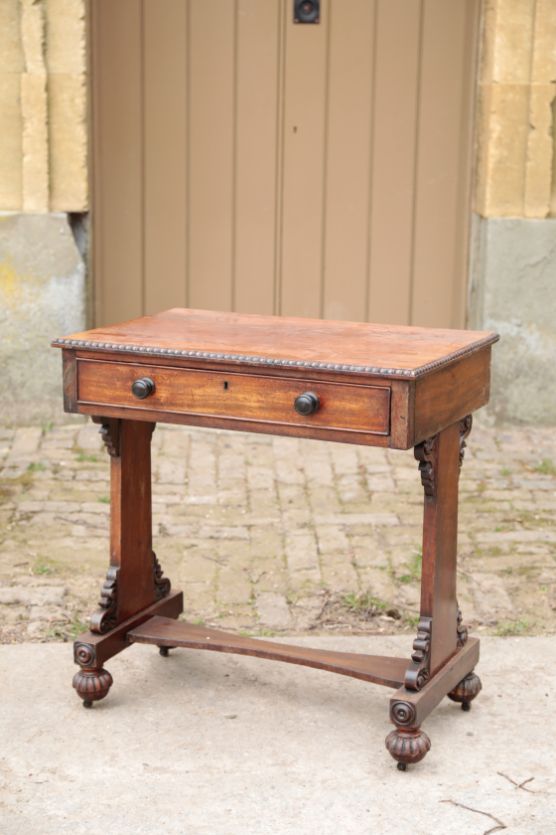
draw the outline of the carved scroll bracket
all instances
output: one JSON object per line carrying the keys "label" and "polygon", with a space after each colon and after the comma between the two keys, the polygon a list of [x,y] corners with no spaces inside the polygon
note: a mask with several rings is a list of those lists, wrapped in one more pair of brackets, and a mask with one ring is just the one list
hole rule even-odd
{"label": "carved scroll bracket", "polygon": [[152,554],[153,562],[153,577],[155,596],[156,600],[160,600],[168,595],[171,589],[171,583],[169,579],[163,576],[163,571],[154,551]]}
{"label": "carved scroll bracket", "polygon": [[[436,497],[436,453],[437,441],[438,435],[426,440],[415,446],[414,451],[415,458],[419,461],[419,470],[423,487],[426,496]],[[461,470],[464,458],[466,446],[466,440],[471,432],[472,424],[472,415],[468,415],[459,422],[459,466]]]}
{"label": "carved scroll bracket", "polygon": [[108,570],[106,578],[101,589],[101,597],[99,603],[99,608],[90,618],[90,631],[100,634],[104,634],[109,631],[117,625],[117,593],[119,566],[110,566]]}
{"label": "carved scroll bracket", "polygon": [[[117,616],[118,604],[118,582],[119,566],[110,566],[101,589],[101,597],[99,603],[99,608],[90,618],[90,630],[98,634],[105,634],[116,626],[118,622]],[[169,579],[163,576],[163,571],[155,553],[152,552],[153,587],[155,600],[159,600],[167,596],[171,589],[171,583]]]}
{"label": "carved scroll bracket", "polygon": [[464,458],[466,446],[466,440],[470,433],[471,432],[473,419],[471,413],[461,420],[459,424],[460,440],[459,465],[461,470]]}
{"label": "carved scroll bracket", "polygon": [[433,497],[436,495],[436,479],[435,474],[436,458],[437,436],[432,437],[415,446],[414,451],[415,458],[419,461],[419,469],[421,480],[426,496]]}
{"label": "carved scroll bracket", "polygon": [[[108,453],[112,457],[120,457],[121,424],[121,420],[99,416],[93,416],[92,421],[100,425],[99,432]],[[156,426],[156,423],[149,423],[151,439]]]}
{"label": "carved scroll bracket", "polygon": [[430,676],[430,658],[431,644],[432,618],[428,617],[421,617],[419,622],[417,634],[413,644],[413,651],[411,657],[411,662],[405,674],[404,683],[406,688],[411,690],[418,691],[425,685]]}
{"label": "carved scroll bracket", "polygon": [[118,457],[120,453],[120,420],[94,416],[92,419],[94,423],[100,424],[99,432],[108,453],[111,457]]}
{"label": "carved scroll bracket", "polygon": [[457,621],[457,644],[458,648],[463,647],[467,641],[468,637],[468,632],[467,628],[463,623],[463,619],[461,610],[458,606]]}

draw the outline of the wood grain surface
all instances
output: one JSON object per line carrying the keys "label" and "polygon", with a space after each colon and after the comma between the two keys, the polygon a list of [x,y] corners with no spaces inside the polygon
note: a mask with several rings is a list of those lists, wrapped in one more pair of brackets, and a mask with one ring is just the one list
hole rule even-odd
{"label": "wood grain surface", "polygon": [[[298,379],[282,379],[269,376],[169,368],[158,365],[145,365],[79,360],[78,365],[78,402],[106,406],[123,406],[142,410],[158,410],[165,413],[192,414],[324,428],[336,428],[387,435],[389,430],[390,402],[390,387],[355,385]],[[295,398],[308,391],[317,395],[320,405],[316,412],[307,416],[300,415],[294,408]],[[131,388],[133,382],[144,377],[151,379],[155,385],[154,393],[142,400],[133,395]]]}
{"label": "wood grain surface", "polygon": [[236,635],[224,631],[174,620],[170,618],[155,616],[126,634],[129,641],[160,646],[181,647],[254,656],[317,668],[392,687],[397,687],[402,683],[407,661],[401,658],[322,650],[296,646]]}
{"label": "wood grain surface", "polygon": [[433,369],[443,367],[496,341],[498,336],[492,332],[410,327],[286,317],[266,316],[175,308],[153,316],[146,316],[124,323],[74,334],[54,342],[55,346],[81,349],[122,351],[130,353],[173,353],[207,355],[208,360],[216,355],[229,356],[248,364],[257,361],[298,363],[300,367],[323,366],[333,369],[337,365],[346,373],[362,371],[393,377],[418,377]]}

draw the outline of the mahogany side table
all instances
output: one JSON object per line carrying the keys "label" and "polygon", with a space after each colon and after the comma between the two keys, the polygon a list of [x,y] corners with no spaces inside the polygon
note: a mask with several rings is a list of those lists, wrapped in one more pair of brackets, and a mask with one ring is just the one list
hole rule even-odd
{"label": "mahogany side table", "polygon": [[[496,333],[432,329],[176,309],[58,339],[52,343],[63,350],[64,410],[89,415],[98,423],[111,461],[110,563],[97,612],[90,618],[90,630],[74,641],[74,660],[80,667],[72,683],[87,708],[107,695],[113,679],[103,665],[111,657],[136,642],[156,645],[165,656],[170,648],[181,647],[251,655],[323,669],[396,689],[390,701],[390,718],[395,727],[386,738],[386,747],[401,769],[424,758],[431,744],[420,724],[446,694],[467,711],[482,685],[473,671],[479,657],[479,640],[468,636],[456,598],[458,479],[474,410],[488,402],[491,346],[498,338]],[[317,650],[239,636],[177,620],[183,609],[183,593],[172,590],[152,549],[150,440],[156,421],[320,439],[414,451],[424,490],[423,558],[419,625],[408,659]]]}

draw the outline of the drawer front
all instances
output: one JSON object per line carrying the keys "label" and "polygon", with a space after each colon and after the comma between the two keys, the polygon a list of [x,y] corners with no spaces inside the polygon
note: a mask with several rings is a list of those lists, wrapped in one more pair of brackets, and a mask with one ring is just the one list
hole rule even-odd
{"label": "drawer front", "polygon": [[[327,429],[337,429],[388,436],[390,421],[390,387],[343,384],[314,380],[175,368],[154,365],[78,360],[78,400],[80,404],[110,406],[175,414],[192,415],[260,422],[281,425],[306,426]],[[317,409],[311,414],[299,414],[294,405],[296,398],[307,392],[317,397]],[[132,392],[132,384],[145,379],[154,382],[154,390],[141,399]],[[143,395],[149,387],[149,383],[135,388]],[[308,406],[305,399],[299,406]]]}

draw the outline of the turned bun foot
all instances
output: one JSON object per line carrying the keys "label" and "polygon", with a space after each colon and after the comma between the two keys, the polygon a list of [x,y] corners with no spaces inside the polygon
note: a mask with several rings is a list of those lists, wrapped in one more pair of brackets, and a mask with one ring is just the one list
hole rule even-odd
{"label": "turned bun foot", "polygon": [[478,694],[482,688],[482,684],[480,679],[475,673],[471,672],[463,678],[453,690],[448,693],[448,697],[455,702],[461,703],[462,710],[467,711],[471,710],[471,702]]}
{"label": "turned bun foot", "polygon": [[409,729],[397,728],[390,732],[386,738],[385,743],[387,749],[391,755],[397,762],[397,768],[402,771],[406,771],[407,765],[416,763],[423,759],[426,754],[430,750],[431,744],[429,737],[425,732],[417,728]]}
{"label": "turned bun foot", "polygon": [[103,699],[108,693],[113,681],[111,674],[106,670],[102,668],[100,669],[84,669],[80,670],[74,675],[72,684],[76,690],[78,695],[83,701],[84,707],[88,708],[92,707],[93,702]]}

